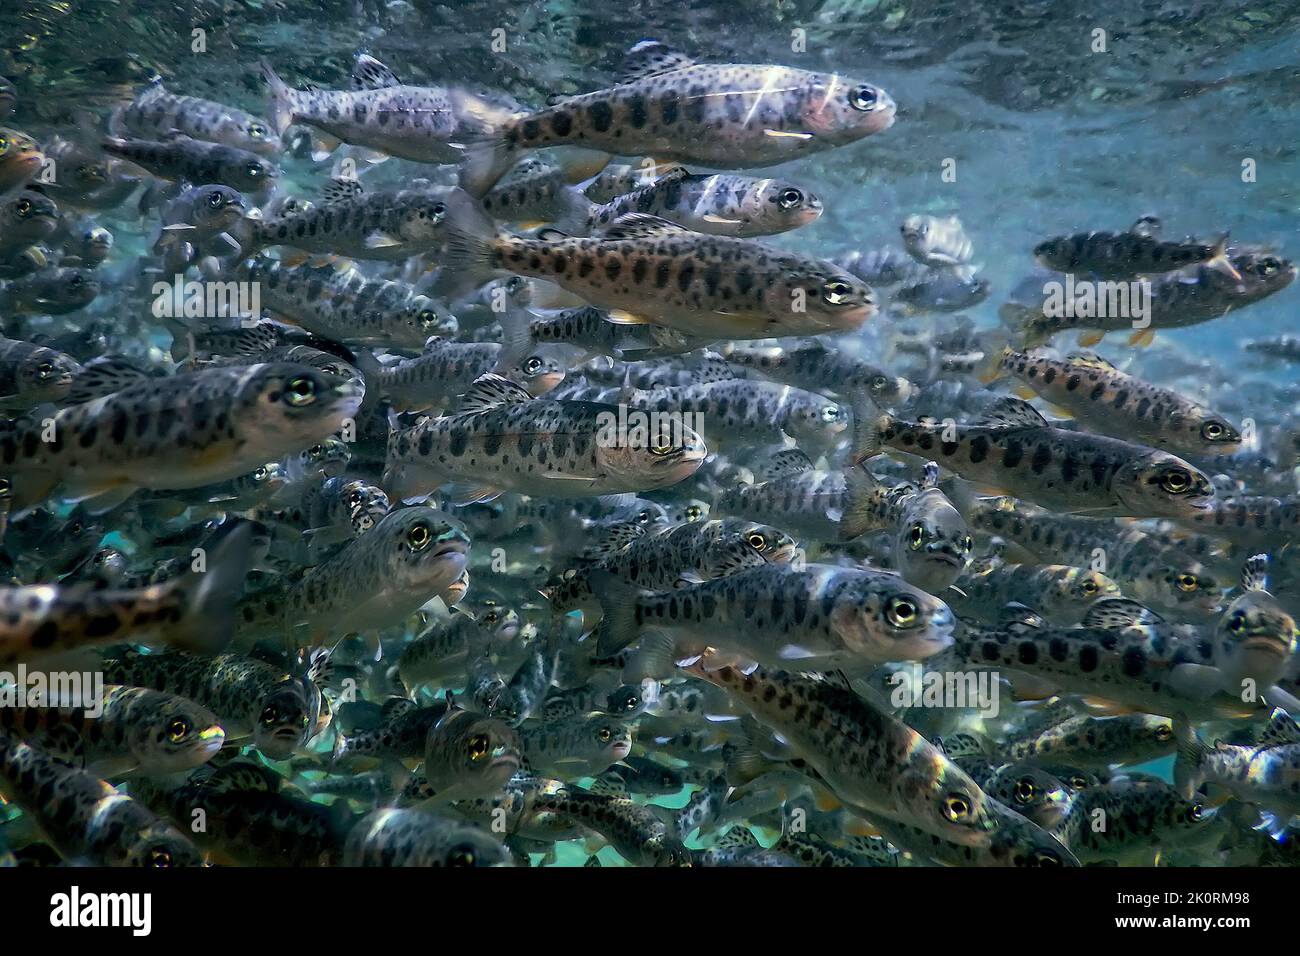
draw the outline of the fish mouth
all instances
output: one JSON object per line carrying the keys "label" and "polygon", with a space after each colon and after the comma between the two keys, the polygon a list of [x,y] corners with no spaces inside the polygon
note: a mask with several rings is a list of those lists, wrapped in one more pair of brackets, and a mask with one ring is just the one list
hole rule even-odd
{"label": "fish mouth", "polygon": [[628,742],[618,742],[611,745],[609,749],[611,753],[616,754],[619,760],[625,758],[631,752],[631,744]]}
{"label": "fish mouth", "polygon": [[1279,635],[1271,633],[1262,633],[1249,636],[1242,641],[1240,646],[1243,651],[1261,652],[1271,656],[1284,657],[1289,656],[1292,642]]}

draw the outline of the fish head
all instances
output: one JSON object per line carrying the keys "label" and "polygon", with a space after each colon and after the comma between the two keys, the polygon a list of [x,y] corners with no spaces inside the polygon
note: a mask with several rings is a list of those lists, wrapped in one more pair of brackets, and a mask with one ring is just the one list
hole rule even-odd
{"label": "fish head", "polygon": [[196,847],[170,824],[158,822],[145,827],[137,833],[130,835],[130,844],[125,855],[125,865],[134,867],[155,868],[196,867],[203,865],[203,856]]}
{"label": "fish head", "polygon": [[873,662],[920,660],[939,653],[953,642],[954,614],[944,602],[891,572],[860,573],[850,584],[839,592],[830,616],[832,628],[847,649]]}
{"label": "fish head", "polygon": [[1041,610],[1049,620],[1080,621],[1089,605],[1098,600],[1121,597],[1121,589],[1115,581],[1098,571],[1080,568],[1060,566],[1053,568]]}
{"label": "fish head", "polygon": [[1112,490],[1131,516],[1141,517],[1187,518],[1207,508],[1216,493],[1209,477],[1189,463],[1171,454],[1156,451],[1149,454],[1138,456],[1125,463],[1112,477]]}
{"label": "fish head", "polygon": [[831,401],[820,395],[811,392],[793,401],[784,429],[803,447],[809,445],[822,449],[829,448],[847,430],[851,418],[848,406]]}
{"label": "fish head", "polygon": [[40,401],[56,401],[66,396],[71,388],[75,376],[81,369],[80,364],[64,353],[43,347],[34,350],[22,362],[18,372],[19,388],[24,395],[29,395]]}
{"label": "fish head", "polygon": [[358,539],[358,546],[365,546],[361,560],[374,560],[379,579],[388,591],[430,599],[452,589],[467,567],[470,540],[466,534],[425,505],[413,505],[391,511],[380,520],[373,529]]}
{"label": "fish head", "polygon": [[900,226],[900,233],[904,247],[912,254],[924,256],[929,250],[931,242],[932,224],[932,217],[918,214],[913,214],[905,217]]}
{"label": "fish head", "polygon": [[418,296],[396,314],[392,332],[394,344],[423,348],[430,338],[449,338],[457,334],[460,326],[455,316],[442,310],[431,300],[423,296]]}
{"label": "fish head", "polygon": [[612,763],[625,759],[631,751],[633,736],[631,726],[613,718],[603,715],[596,715],[585,719],[583,730],[585,738],[582,749],[590,752],[598,759]]}
{"label": "fish head", "polygon": [[530,353],[519,361],[509,376],[521,384],[534,396],[539,396],[558,386],[564,380],[566,373],[565,365],[541,351]]}
{"label": "fish head", "polygon": [[226,177],[231,181],[239,183],[241,190],[256,193],[271,187],[279,177],[280,171],[276,163],[257,155],[247,155],[232,161]]}
{"label": "fish head", "polygon": [[285,760],[304,747],[316,731],[316,719],[320,712],[321,693],[310,681],[296,677],[287,677],[272,688],[261,700],[252,735],[253,744],[268,759]]}
{"label": "fish head", "polygon": [[766,234],[777,233],[792,230],[815,221],[824,212],[821,199],[805,188],[778,180],[762,179],[750,183],[741,197],[742,210],[752,222],[758,224]]}
{"label": "fish head", "polygon": [[997,773],[987,790],[988,794],[1023,816],[1045,829],[1052,829],[1063,817],[1069,801],[1069,793],[1064,784],[1054,776],[1041,768],[1021,763],[1008,766]]}
{"label": "fish head", "polygon": [[798,547],[798,541],[786,532],[766,524],[728,519],[728,528],[733,524],[747,546],[769,563],[788,563],[793,559]]}
{"label": "fish head", "polygon": [[80,237],[81,251],[86,258],[95,262],[102,262],[109,254],[114,246],[115,238],[112,232],[103,226],[95,226],[85,230]]}
{"label": "fish head", "polygon": [[248,473],[231,480],[236,496],[254,496],[261,500],[269,497],[287,485],[288,479],[285,470],[281,464],[273,462],[259,467]]}
{"label": "fish head", "polygon": [[308,445],[341,429],[345,421],[356,415],[364,395],[364,385],[353,377],[298,363],[278,362],[253,366],[248,372],[237,395],[241,423],[269,447],[281,448]]}
{"label": "fish head", "polygon": [[503,647],[511,645],[519,635],[522,623],[520,616],[513,608],[503,606],[490,599],[484,601],[474,609],[476,622],[487,634],[491,643],[496,646]]}
{"label": "fish head", "polygon": [[7,239],[11,242],[18,240],[35,242],[50,235],[58,225],[59,211],[57,204],[44,194],[30,190],[24,190],[15,197],[6,201],[0,214],[3,218],[0,223],[4,227]]}
{"label": "fish head", "polygon": [[100,282],[93,272],[85,269],[73,267],[65,267],[49,270],[43,274],[40,289],[41,298],[55,307],[64,310],[70,310],[87,305],[97,297],[100,291]]}
{"label": "fish head", "polygon": [[1075,867],[1081,864],[1073,853],[1040,825],[995,800],[990,800],[990,817],[997,823],[975,852],[973,861],[977,864],[1019,867]]}
{"label": "fish head", "polygon": [[[1234,268],[1240,276],[1240,282],[1234,283],[1232,291],[1242,297],[1252,299],[1273,293],[1287,286],[1295,279],[1297,271],[1295,264],[1280,256],[1264,253],[1248,253],[1241,255],[1233,256],[1231,261]],[[1222,277],[1223,273],[1218,270],[1207,270],[1216,277]]]}
{"label": "fish head", "polygon": [[1173,563],[1150,563],[1139,570],[1132,585],[1133,596],[1140,602],[1174,615],[1181,620],[1201,620],[1215,612],[1220,605],[1221,595],[1221,584],[1201,562],[1188,561]]}
{"label": "fish head", "polygon": [[877,85],[836,74],[813,74],[808,94],[801,101],[801,125],[818,136],[839,143],[846,143],[887,130],[895,122],[897,107],[891,96]]}
{"label": "fish head", "polygon": [[346,512],[348,521],[355,535],[359,535],[375,526],[388,512],[391,506],[388,498],[382,489],[360,480],[352,480],[340,484],[338,488],[339,499]]}
{"label": "fish head", "polygon": [[6,127],[0,127],[0,187],[8,187],[26,182],[38,173],[45,161],[44,155],[32,137],[20,131]]}
{"label": "fish head", "polygon": [[216,233],[233,226],[245,216],[248,210],[247,202],[241,192],[231,187],[223,185],[205,185],[194,189],[192,195],[188,197],[190,208],[190,221],[196,225],[202,225],[205,231]]}
{"label": "fish head", "polygon": [[957,510],[937,488],[919,492],[916,503],[908,508],[895,539],[894,552],[897,568],[905,580],[932,594],[940,593],[955,581],[965,570],[973,548],[973,540],[965,521]]}
{"label": "fish head", "polygon": [[[685,416],[665,415],[653,418],[648,427],[601,428],[596,438],[596,456],[598,465],[605,474],[637,482],[636,487],[648,490],[676,484],[695,473],[709,453],[703,438],[683,420]],[[664,521],[668,512],[660,506]]]}
{"label": "fish head", "polygon": [[280,155],[283,143],[275,133],[269,122],[258,117],[251,117],[229,123],[228,135],[224,140],[228,145],[247,150],[272,159]]}
{"label": "fish head", "polygon": [[161,774],[192,770],[208,762],[221,748],[225,740],[225,733],[215,714],[206,708],[182,697],[145,692],[144,698],[136,703],[142,704],[143,719],[131,722],[128,731],[128,743],[140,766]]}
{"label": "fish head", "polygon": [[1217,624],[1214,640],[1214,662],[1233,684],[1250,679],[1259,687],[1272,685],[1282,676],[1295,653],[1297,642],[1297,623],[1267,591],[1246,591],[1230,603]]}
{"label": "fish head", "polygon": [[437,761],[436,750],[440,748],[447,748],[447,759],[460,779],[472,778],[483,793],[489,794],[500,790],[520,768],[522,761],[522,744],[516,731],[503,721],[495,718],[467,714],[465,720],[450,722],[449,733],[439,733],[444,729],[436,726],[429,734],[427,762],[431,765]]}
{"label": "fish head", "polygon": [[467,826],[457,828],[455,838],[449,841],[447,847],[442,853],[441,864],[446,867],[478,867],[511,866],[510,853],[505,846],[487,833]]}
{"label": "fish head", "polygon": [[878,311],[878,303],[872,287],[850,273],[837,269],[828,263],[796,261],[790,265],[782,281],[772,283],[766,297],[768,306],[773,312],[800,322],[817,325],[828,330],[854,331]]}
{"label": "fish head", "polygon": [[399,229],[401,237],[408,242],[429,242],[437,240],[444,232],[444,224],[447,218],[448,208],[447,203],[431,195],[413,195],[403,207]]}
{"label": "fish head", "polygon": [[351,458],[351,452],[347,444],[336,438],[328,437],[311,445],[297,455],[297,464],[304,475],[323,475],[327,478],[337,477],[345,470]]}

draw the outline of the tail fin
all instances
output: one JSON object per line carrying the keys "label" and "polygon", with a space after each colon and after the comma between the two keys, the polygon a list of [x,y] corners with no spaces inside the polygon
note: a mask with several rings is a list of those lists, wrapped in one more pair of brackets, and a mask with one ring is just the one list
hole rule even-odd
{"label": "tail fin", "polygon": [[489,130],[482,139],[467,145],[459,176],[459,186],[474,198],[481,200],[519,160],[518,150],[507,141],[506,134],[510,127],[508,122],[504,127]]}
{"label": "tail fin", "polygon": [[1202,782],[1203,776],[1201,769],[1208,748],[1199,739],[1192,724],[1184,717],[1178,716],[1173,719],[1174,734],[1177,745],[1177,754],[1174,766],[1174,783],[1180,794],[1186,799],[1191,799]]}
{"label": "tail fin", "polygon": [[636,605],[637,589],[626,584],[604,569],[593,569],[589,574],[589,583],[601,605],[602,617],[596,630],[597,642],[596,654],[605,657],[612,656],[635,641],[639,635],[639,629],[636,619]]}
{"label": "tail fin", "polygon": [[268,112],[268,117],[278,136],[282,136],[293,121],[293,91],[275,72],[268,61],[264,60],[260,63],[262,76],[270,88],[271,97]]}
{"label": "tail fin", "polygon": [[856,465],[880,453],[883,448],[881,433],[892,421],[892,417],[878,406],[867,392],[863,391],[853,397],[851,403],[853,414],[853,428],[851,450],[851,462]]}
{"label": "tail fin", "polygon": [[462,190],[455,190],[447,197],[446,246],[436,286],[437,293],[449,300],[462,298],[471,291],[492,279],[495,274],[496,253],[492,244],[498,233],[495,223],[471,196]]}
{"label": "tail fin", "polygon": [[215,545],[209,549],[204,566],[193,570],[179,582],[184,604],[183,619],[175,641],[184,649],[213,654],[228,644],[233,636],[237,600],[249,565],[253,525],[248,522],[239,522],[232,529],[223,533]]}
{"label": "tail fin", "polygon": [[839,536],[841,541],[847,541],[858,537],[877,526],[873,518],[873,506],[877,492],[880,487],[879,482],[861,464],[846,470],[846,488],[844,509],[839,521]]}

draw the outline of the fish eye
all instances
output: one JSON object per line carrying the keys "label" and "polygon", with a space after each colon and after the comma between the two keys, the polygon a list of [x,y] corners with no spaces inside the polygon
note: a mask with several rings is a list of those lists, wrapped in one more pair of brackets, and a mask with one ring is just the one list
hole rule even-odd
{"label": "fish eye", "polygon": [[950,822],[956,822],[967,817],[971,813],[972,807],[970,799],[965,794],[956,793],[947,795],[943,803],[943,814]]}
{"label": "fish eye", "polygon": [[170,722],[167,729],[168,739],[173,743],[179,743],[185,739],[189,735],[192,728],[191,723],[186,719],[182,717],[177,717]]}
{"label": "fish eye", "polygon": [[449,867],[475,867],[477,858],[473,848],[467,845],[463,845],[454,848],[448,852],[446,859],[446,865]]}
{"label": "fish eye", "polygon": [[1260,261],[1258,271],[1261,276],[1268,277],[1274,274],[1280,270],[1281,264],[1279,260],[1273,257],[1266,257]]}
{"label": "fish eye", "polygon": [[1197,589],[1199,582],[1195,575],[1188,573],[1179,574],[1176,580],[1177,587],[1184,592],[1193,592]]}
{"label": "fish eye", "polygon": [[297,377],[290,382],[285,393],[285,401],[293,407],[303,407],[315,403],[317,387],[313,379],[306,377]]}
{"label": "fish eye", "polygon": [[524,363],[523,368],[526,374],[534,374],[541,368],[543,364],[541,360],[535,356],[528,358]]}
{"label": "fish eye", "polygon": [[74,522],[69,527],[69,532],[72,537],[79,537],[83,530],[82,524],[79,522]]}
{"label": "fish eye", "polygon": [[861,111],[871,111],[877,107],[879,98],[876,91],[873,87],[864,84],[850,91],[848,95],[849,104],[853,109]]}
{"label": "fish eye", "polygon": [[785,209],[790,209],[800,204],[803,200],[803,195],[798,189],[792,188],[786,188],[779,193],[778,201],[780,206]]}
{"label": "fish eye", "polygon": [[761,533],[757,531],[751,531],[748,535],[746,540],[749,545],[756,550],[761,551],[765,548],[767,542],[765,536]]}
{"label": "fish eye", "polygon": [[1080,587],[1085,595],[1091,595],[1097,592],[1098,586],[1095,581],[1089,580],[1085,580]]}
{"label": "fish eye", "polygon": [[613,738],[613,732],[609,727],[605,726],[600,728],[597,734],[598,739],[603,743],[608,742]]}
{"label": "fish eye", "polygon": [[636,517],[637,522],[643,524],[650,522],[654,515],[649,511],[641,511]]}
{"label": "fish eye", "polygon": [[1220,423],[1213,421],[1208,421],[1203,424],[1201,431],[1202,437],[1210,441],[1216,441],[1221,440],[1227,437],[1227,429]]}
{"label": "fish eye", "polygon": [[416,319],[421,323],[427,325],[434,323],[438,320],[437,312],[429,309],[424,309],[419,312]]}
{"label": "fish eye", "polygon": [[484,622],[490,625],[497,623],[499,616],[495,610],[486,613],[483,618]]}
{"label": "fish eye", "polygon": [[487,756],[490,746],[490,742],[489,737],[485,734],[476,734],[468,741],[467,751],[469,756],[472,761],[477,761]]}
{"label": "fish eye", "polygon": [[887,378],[882,375],[877,375],[872,378],[870,382],[871,388],[875,391],[880,391],[886,388],[889,383]]}
{"label": "fish eye", "polygon": [[847,303],[852,295],[853,289],[848,283],[837,280],[833,280],[823,285],[822,298],[830,305],[839,305]]}
{"label": "fish eye", "polygon": [[263,125],[254,123],[248,127],[248,133],[252,138],[259,139],[265,137],[267,133],[267,129]]}
{"label": "fish eye", "polygon": [[912,600],[905,598],[892,598],[889,602],[886,613],[889,621],[894,627],[907,628],[916,623],[918,612],[918,607]]}
{"label": "fish eye", "polygon": [[1191,477],[1184,469],[1172,468],[1165,471],[1160,477],[1159,482],[1161,487],[1170,494],[1180,494],[1189,490],[1192,484]]}
{"label": "fish eye", "polygon": [[8,138],[6,136],[0,135],[0,155],[2,155],[8,150],[9,142]]}
{"label": "fish eye", "polygon": [[43,362],[38,365],[37,370],[38,375],[42,378],[47,378],[54,373],[54,365],[49,362]]}
{"label": "fish eye", "polygon": [[821,415],[823,421],[829,423],[837,421],[840,417],[840,412],[838,406],[830,405],[823,408]]}
{"label": "fish eye", "polygon": [[1246,615],[1242,613],[1236,613],[1231,618],[1228,625],[1229,630],[1233,633],[1239,633],[1246,628]]}
{"label": "fish eye", "polygon": [[354,506],[360,504],[362,500],[362,496],[361,492],[357,490],[353,490],[348,497],[349,504]]}
{"label": "fish eye", "polygon": [[1198,822],[1203,818],[1204,808],[1202,804],[1193,804],[1188,811],[1188,816],[1191,821]]}
{"label": "fish eye", "polygon": [[962,544],[963,551],[970,552],[973,548],[973,539],[970,535],[966,535],[963,539]]}
{"label": "fish eye", "polygon": [[702,516],[702,510],[697,506],[692,505],[686,509],[685,514],[687,521],[696,521]]}
{"label": "fish eye", "polygon": [[[652,440],[649,449],[652,455],[659,456],[666,456],[673,450],[673,446],[670,433],[666,431],[660,433],[656,438]],[[650,516],[646,513],[644,520],[649,520]]]}
{"label": "fish eye", "polygon": [[11,485],[8,479],[4,478],[0,478],[0,497],[9,497],[11,490]]}
{"label": "fish eye", "polygon": [[312,446],[308,451],[308,457],[315,458],[322,456],[324,450],[321,445],[317,444]]}
{"label": "fish eye", "polygon": [[1033,800],[1037,792],[1037,788],[1031,778],[1026,777],[1018,781],[1014,790],[1014,796],[1017,801],[1023,804],[1027,804]]}
{"label": "fish eye", "polygon": [[419,522],[411,527],[407,535],[407,541],[412,550],[419,551],[427,547],[432,539],[432,535],[428,526],[424,522]]}
{"label": "fish eye", "polygon": [[224,197],[218,192],[214,191],[208,195],[208,204],[214,208],[220,208],[224,203]]}
{"label": "fish eye", "polygon": [[154,847],[149,851],[148,858],[148,866],[156,868],[171,868],[173,861],[172,854],[166,848],[160,847]]}
{"label": "fish eye", "polygon": [[1161,724],[1155,730],[1155,736],[1157,740],[1164,741],[1172,738],[1173,734],[1172,727],[1166,724]]}
{"label": "fish eye", "polygon": [[249,163],[246,167],[246,172],[249,177],[254,178],[260,178],[263,174],[263,170],[260,164],[254,163]]}
{"label": "fish eye", "polygon": [[1089,785],[1089,781],[1085,778],[1081,776],[1076,775],[1069,778],[1067,782],[1071,789],[1078,790],[1086,789]]}
{"label": "fish eye", "polygon": [[912,550],[919,550],[923,543],[925,534],[923,526],[919,523],[913,525],[909,532],[909,544]]}
{"label": "fish eye", "polygon": [[74,289],[82,287],[84,284],[84,278],[79,274],[74,274],[69,280],[69,286]]}
{"label": "fish eye", "polygon": [[265,707],[259,716],[259,722],[265,726],[269,726],[273,724],[278,720],[280,715],[278,708],[275,704],[270,704]]}
{"label": "fish eye", "polygon": [[29,215],[33,209],[33,205],[28,199],[24,198],[18,200],[15,204],[15,208],[21,218]]}
{"label": "fish eye", "polygon": [[266,467],[259,467],[253,474],[254,480],[259,482],[265,480],[268,474]]}

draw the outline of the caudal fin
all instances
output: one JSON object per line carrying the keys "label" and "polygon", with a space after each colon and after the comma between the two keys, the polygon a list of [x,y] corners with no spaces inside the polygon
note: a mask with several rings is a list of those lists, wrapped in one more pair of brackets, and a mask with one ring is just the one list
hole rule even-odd
{"label": "caudal fin", "polygon": [[447,198],[447,216],[445,224],[447,238],[440,271],[434,287],[437,294],[451,301],[462,298],[494,277],[496,257],[493,242],[497,235],[497,228],[493,219],[485,212],[474,198],[462,190],[455,190]]}
{"label": "caudal fin", "polygon": [[198,555],[189,574],[177,583],[183,595],[182,621],[173,641],[183,649],[203,653],[215,653],[228,645],[233,635],[236,606],[250,562],[253,532],[253,523],[241,522],[222,534],[216,544],[208,548],[200,565]]}
{"label": "caudal fin", "polygon": [[263,78],[269,87],[271,96],[268,108],[268,117],[278,136],[282,136],[294,120],[293,102],[294,92],[276,73],[267,60],[262,60],[260,65]]}

